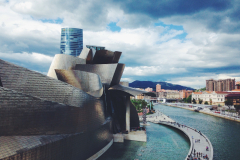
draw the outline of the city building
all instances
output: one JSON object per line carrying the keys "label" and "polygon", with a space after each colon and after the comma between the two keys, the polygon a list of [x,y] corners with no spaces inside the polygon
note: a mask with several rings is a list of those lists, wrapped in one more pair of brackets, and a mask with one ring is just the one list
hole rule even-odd
{"label": "city building", "polygon": [[105,47],[99,46],[90,45],[86,45],[87,48],[91,49],[95,49],[96,51],[99,50],[105,50]]}
{"label": "city building", "polygon": [[237,81],[235,87],[235,89],[240,89],[240,81]]}
{"label": "city building", "polygon": [[180,93],[180,97],[181,99],[186,98],[187,98],[191,95],[193,91],[191,90],[181,90]]}
{"label": "city building", "polygon": [[145,89],[145,91],[150,92],[154,91],[152,90],[154,89],[149,87]]}
{"label": "city building", "polygon": [[227,100],[232,101],[233,105],[235,105],[240,106],[240,94],[230,94],[225,96],[225,100],[227,101],[229,101]]}
{"label": "city building", "polygon": [[157,92],[158,93],[158,97],[160,98],[169,99],[180,99],[180,92],[176,90],[165,90],[167,91]]}
{"label": "city building", "polygon": [[209,91],[206,91],[202,92],[193,92],[192,95],[192,102],[194,98],[197,104],[198,102],[199,104],[199,99],[203,100],[202,101],[202,105],[203,104],[206,102],[208,102],[208,104],[215,105],[219,105],[224,106],[225,104],[225,96],[229,95],[230,94],[240,94],[240,92],[227,92],[215,91],[211,92]]}
{"label": "city building", "polygon": [[162,85],[158,84],[156,86],[156,92],[161,92],[161,86]]}
{"label": "city building", "polygon": [[60,50],[60,54],[65,54],[70,55],[75,57],[79,56],[83,48],[83,31],[82,29],[74,28],[62,28],[61,31],[61,39]]}
{"label": "city building", "polygon": [[217,80],[209,79],[211,80],[206,80],[206,91],[230,91],[234,89],[235,89],[235,79],[231,79]]}

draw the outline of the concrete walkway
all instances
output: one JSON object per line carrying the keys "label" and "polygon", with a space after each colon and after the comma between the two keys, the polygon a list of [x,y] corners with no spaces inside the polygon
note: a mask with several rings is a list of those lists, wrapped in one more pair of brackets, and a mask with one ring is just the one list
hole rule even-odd
{"label": "concrete walkway", "polygon": [[[186,160],[188,160],[189,155],[190,156],[193,158],[200,158],[200,160],[204,160],[204,158],[203,156],[207,155],[209,159],[210,160],[214,159],[213,158],[213,148],[211,143],[209,139],[202,133],[198,131],[193,128],[183,125],[180,124],[171,119],[170,117],[165,115],[159,111],[158,110],[155,114],[149,115],[147,117],[147,121],[154,123],[161,124],[173,127],[180,130],[187,135],[190,141],[190,145],[191,144],[189,152],[186,158]],[[197,152],[203,153],[202,154],[202,156],[197,156]],[[208,147],[208,151],[206,151],[206,147]]]}
{"label": "concrete walkway", "polygon": [[[158,111],[155,112],[157,113],[151,114],[146,116],[146,120],[149,122],[157,122],[161,121],[172,122],[176,122],[168,116],[164,115],[162,112]],[[142,116],[139,116],[139,120],[142,121]]]}
{"label": "concrete walkway", "polygon": [[[198,112],[202,113],[218,117],[234,121],[239,122],[240,122],[240,117],[238,116],[239,117],[235,116],[231,116],[230,114],[226,115],[228,114],[223,114],[215,113],[212,111],[205,109],[201,110]],[[170,104],[171,103],[167,103],[165,104],[161,104],[164,105],[174,107],[182,108],[185,109],[189,110],[194,111],[195,109],[189,107],[190,105],[194,105],[192,104],[190,104],[186,105],[174,103]],[[226,113],[228,113],[227,111]]]}

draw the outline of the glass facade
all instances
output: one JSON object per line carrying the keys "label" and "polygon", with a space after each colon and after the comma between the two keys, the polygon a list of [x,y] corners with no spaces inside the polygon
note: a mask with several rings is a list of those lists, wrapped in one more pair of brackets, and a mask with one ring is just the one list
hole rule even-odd
{"label": "glass facade", "polygon": [[65,54],[75,56],[79,56],[83,48],[83,31],[82,29],[74,28],[62,28],[61,33],[61,37],[60,52],[61,54]]}
{"label": "glass facade", "polygon": [[96,51],[99,50],[105,50],[105,47],[98,46],[86,45],[86,47],[90,49],[94,48]]}

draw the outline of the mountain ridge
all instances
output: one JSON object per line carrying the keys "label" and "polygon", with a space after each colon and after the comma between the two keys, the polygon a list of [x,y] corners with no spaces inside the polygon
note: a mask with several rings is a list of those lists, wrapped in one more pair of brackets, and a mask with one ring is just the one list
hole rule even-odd
{"label": "mountain ridge", "polygon": [[129,83],[129,87],[138,88],[144,88],[144,89],[148,87],[153,88],[154,91],[156,91],[156,85],[159,84],[161,85],[161,89],[177,90],[196,90],[193,88],[184,86],[176,84],[174,84],[166,82],[159,82],[145,81],[141,81],[137,80],[131,83]]}

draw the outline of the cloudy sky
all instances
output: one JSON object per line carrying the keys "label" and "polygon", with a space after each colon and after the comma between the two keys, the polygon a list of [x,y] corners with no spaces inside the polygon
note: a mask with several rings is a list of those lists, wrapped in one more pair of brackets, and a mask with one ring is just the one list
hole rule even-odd
{"label": "cloudy sky", "polygon": [[190,1],[182,0],[151,0],[147,1],[141,0],[62,0],[0,0],[0,58],[30,69],[46,74],[54,56],[60,52],[60,36],[61,28],[65,27],[82,28],[84,37],[84,45],[93,45],[104,46],[108,49],[114,51],[123,51],[120,62],[126,64],[123,79],[129,81],[140,80],[163,81],[187,86],[195,88],[200,88],[205,87],[205,80],[212,78],[216,79],[233,78],[240,82],[240,0],[194,0]]}

